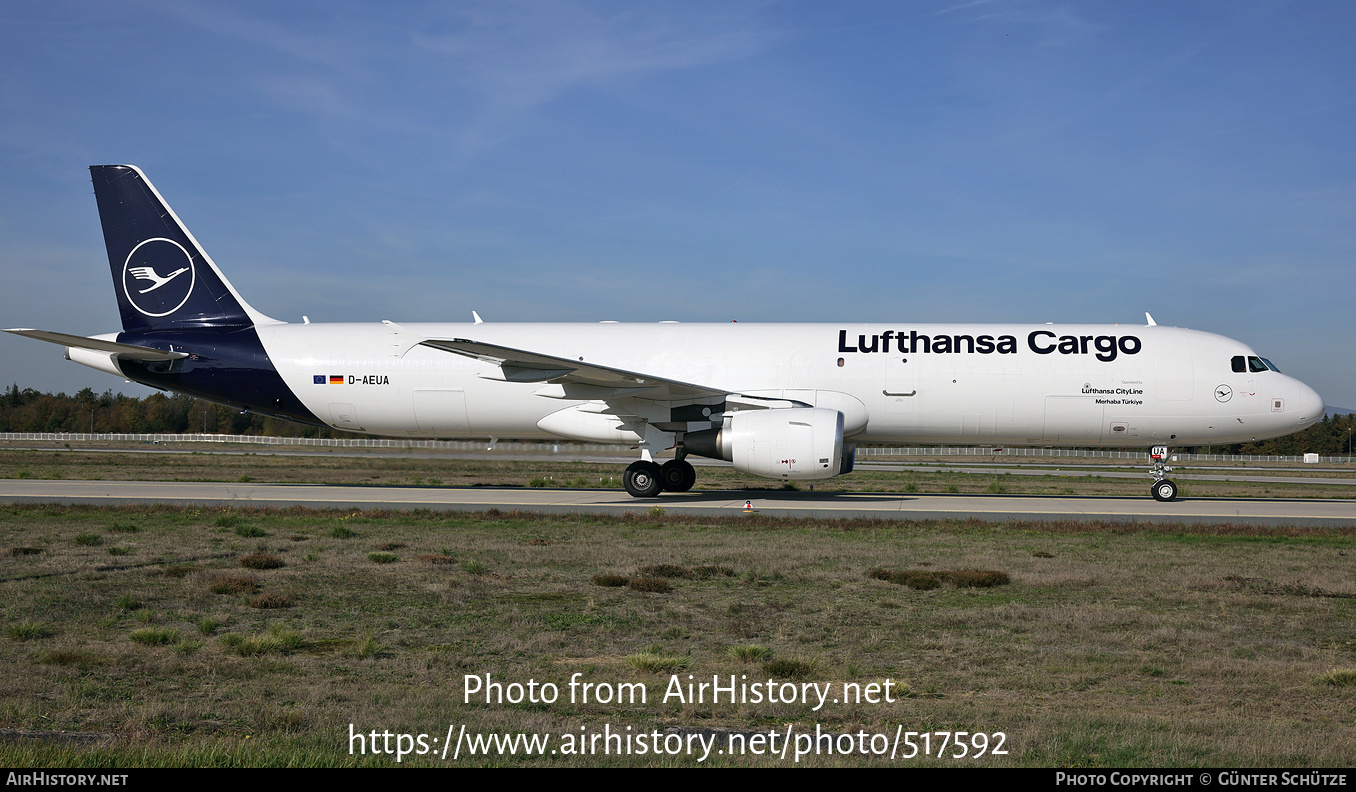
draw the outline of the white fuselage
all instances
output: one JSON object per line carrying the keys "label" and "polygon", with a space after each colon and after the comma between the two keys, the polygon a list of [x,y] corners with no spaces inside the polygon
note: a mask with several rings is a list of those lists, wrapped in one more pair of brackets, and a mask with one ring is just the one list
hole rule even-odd
{"label": "white fuselage", "polygon": [[[647,324],[275,324],[256,327],[261,341],[283,381],[314,414],[337,429],[395,436],[606,439],[587,430],[547,432],[538,425],[550,415],[587,404],[588,399],[569,399],[539,382],[504,382],[493,363],[418,345],[423,339],[467,339],[686,382],[738,394],[834,408],[845,414],[845,433],[852,442],[876,442],[1090,446],[1205,445],[1263,439],[1302,430],[1323,415],[1322,398],[1302,382],[1272,370],[1234,372],[1230,360],[1257,356],[1247,345],[1215,334],[1170,327],[1117,325],[703,324],[669,323]],[[646,411],[644,394],[630,400],[635,413]],[[649,419],[666,421],[669,403]]]}

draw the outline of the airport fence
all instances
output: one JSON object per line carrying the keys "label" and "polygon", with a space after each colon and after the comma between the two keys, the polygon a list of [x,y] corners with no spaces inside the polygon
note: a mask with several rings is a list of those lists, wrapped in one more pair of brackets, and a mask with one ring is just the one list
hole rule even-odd
{"label": "airport fence", "polygon": [[[999,447],[986,446],[978,447],[956,446],[922,447],[860,447],[856,450],[858,460],[869,457],[952,456],[1079,458],[1123,459],[1149,461],[1148,451],[1134,451],[1095,449],[1071,449],[1028,447]],[[1351,456],[1321,456],[1312,454],[1293,456],[1187,453],[1173,452],[1173,456],[1182,461],[1286,462],[1348,464],[1356,458]]]}
{"label": "airport fence", "polygon": [[[105,442],[156,444],[185,444],[198,443],[386,449],[418,449],[473,452],[497,451],[528,453],[620,453],[630,447],[622,445],[576,443],[567,441],[551,442],[530,442],[512,441],[489,443],[483,440],[448,440],[377,438],[319,438],[187,433],[59,433],[14,432],[0,434],[0,441]],[[922,446],[876,447],[858,446],[857,460],[915,457],[961,456],[1122,459],[1148,461],[1149,452],[1097,449],[972,446]],[[1353,456],[1296,456],[1176,453],[1179,461],[1294,462],[1349,464],[1353,462]]]}
{"label": "airport fence", "polygon": [[414,449],[466,451],[507,450],[543,453],[578,452],[614,453],[627,447],[618,445],[577,443],[565,441],[557,442],[531,442],[511,441],[492,443],[482,440],[460,441],[393,438],[320,438],[188,433],[57,433],[14,432],[0,434],[0,441],[109,442],[152,444],[187,443],[244,444],[325,447],[335,448]]}

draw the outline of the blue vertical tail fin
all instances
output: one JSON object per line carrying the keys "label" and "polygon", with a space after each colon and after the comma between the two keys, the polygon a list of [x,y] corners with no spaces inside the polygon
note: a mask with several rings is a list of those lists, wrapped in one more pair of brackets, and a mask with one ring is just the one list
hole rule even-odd
{"label": "blue vertical tail fin", "polygon": [[123,328],[127,332],[221,328],[230,329],[278,323],[249,306],[228,281],[138,167],[125,165],[90,167]]}

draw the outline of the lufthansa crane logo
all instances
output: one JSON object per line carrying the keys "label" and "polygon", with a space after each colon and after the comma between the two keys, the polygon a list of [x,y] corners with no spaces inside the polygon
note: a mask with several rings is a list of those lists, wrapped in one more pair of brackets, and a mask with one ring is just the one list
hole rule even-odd
{"label": "lufthansa crane logo", "polygon": [[123,290],[130,304],[139,312],[149,317],[162,317],[173,313],[186,303],[193,290],[196,280],[196,273],[192,257],[182,245],[167,238],[152,238],[140,242],[129,254],[125,262],[122,278]]}

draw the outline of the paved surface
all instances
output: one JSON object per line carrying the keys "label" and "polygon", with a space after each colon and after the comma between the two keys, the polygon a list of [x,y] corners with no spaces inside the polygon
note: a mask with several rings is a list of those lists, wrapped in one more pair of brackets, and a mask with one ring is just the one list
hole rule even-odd
{"label": "paved surface", "polygon": [[492,508],[552,513],[614,513],[645,511],[657,505],[671,514],[726,515],[743,513],[746,500],[751,500],[755,513],[790,517],[913,519],[938,518],[975,518],[992,521],[1069,519],[1187,523],[1356,527],[1356,500],[1185,499],[1163,504],[1148,498],[973,495],[713,491],[666,495],[649,499],[635,499],[620,491],[489,487],[369,487],[293,484],[7,480],[0,480],[0,503],[59,503],[105,505],[159,503],[186,505],[283,507],[297,505],[315,508],[485,510]]}

